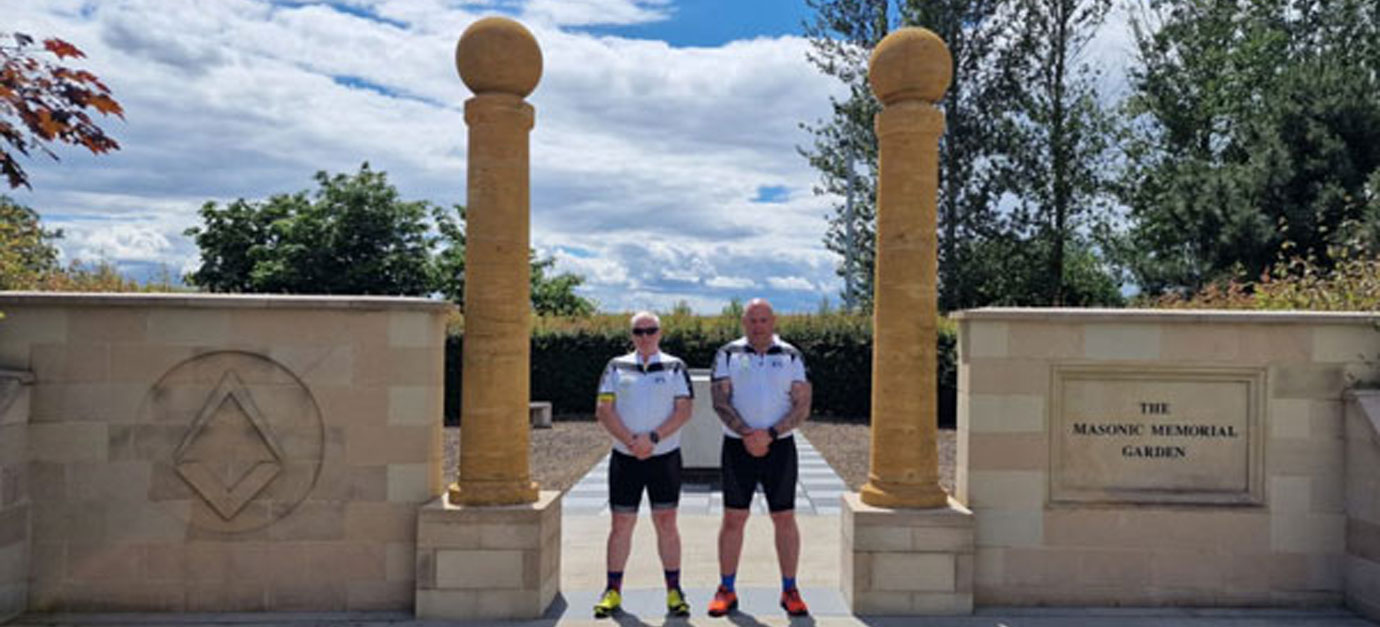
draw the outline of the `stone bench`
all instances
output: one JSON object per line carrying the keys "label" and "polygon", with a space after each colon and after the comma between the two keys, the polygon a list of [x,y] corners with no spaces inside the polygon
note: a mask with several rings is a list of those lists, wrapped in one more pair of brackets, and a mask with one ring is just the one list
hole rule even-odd
{"label": "stone bench", "polygon": [[543,401],[534,401],[529,403],[529,415],[530,425],[534,428],[552,428],[552,415],[553,411],[551,402]]}

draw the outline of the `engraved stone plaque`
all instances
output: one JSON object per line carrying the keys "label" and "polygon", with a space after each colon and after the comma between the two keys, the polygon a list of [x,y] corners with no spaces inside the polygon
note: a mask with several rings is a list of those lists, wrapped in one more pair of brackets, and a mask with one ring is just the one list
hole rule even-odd
{"label": "engraved stone plaque", "polygon": [[1051,401],[1051,501],[1060,502],[1251,504],[1261,503],[1264,391],[1263,369],[1064,366],[1055,368]]}
{"label": "engraved stone plaque", "polygon": [[227,351],[199,355],[172,368],[150,389],[139,423],[133,427],[132,454],[154,463],[150,500],[173,505],[183,501],[191,506],[166,508],[187,515],[189,524],[210,531],[236,533],[262,528],[291,512],[310,492],[320,473],[324,449],[322,416],[310,392],[292,372],[264,355]]}

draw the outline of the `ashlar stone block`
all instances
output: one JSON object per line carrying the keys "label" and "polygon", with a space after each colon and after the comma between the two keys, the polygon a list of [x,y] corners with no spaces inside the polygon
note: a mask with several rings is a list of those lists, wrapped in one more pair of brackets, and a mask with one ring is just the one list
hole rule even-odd
{"label": "ashlar stone block", "polygon": [[955,591],[955,559],[952,553],[930,553],[894,552],[874,554],[872,562],[872,587],[877,590],[890,590],[950,592]]}
{"label": "ashlar stone block", "polygon": [[418,618],[451,620],[535,618],[541,616],[556,595],[559,579],[559,554],[561,550],[560,517],[561,500],[559,491],[542,491],[537,503],[508,506],[470,506],[449,504],[447,495],[428,503],[419,512],[417,526],[416,575],[416,611]]}
{"label": "ashlar stone block", "polygon": [[862,615],[966,614],[971,612],[974,571],[974,518],[972,513],[951,498],[947,507],[923,509],[890,509],[864,504],[856,492],[843,495],[842,554],[841,572],[848,574],[841,580],[845,598],[854,614]]}

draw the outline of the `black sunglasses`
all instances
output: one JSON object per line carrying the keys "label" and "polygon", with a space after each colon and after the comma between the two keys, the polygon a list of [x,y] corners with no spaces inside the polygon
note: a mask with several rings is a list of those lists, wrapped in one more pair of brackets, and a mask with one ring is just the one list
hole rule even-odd
{"label": "black sunglasses", "polygon": [[648,335],[648,336],[656,334],[659,331],[659,327],[648,327],[644,328],[632,328],[632,334],[640,336],[643,335]]}

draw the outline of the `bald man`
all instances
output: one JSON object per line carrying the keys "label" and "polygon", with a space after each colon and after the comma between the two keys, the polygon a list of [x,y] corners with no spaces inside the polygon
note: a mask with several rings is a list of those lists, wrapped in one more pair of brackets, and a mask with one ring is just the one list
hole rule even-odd
{"label": "bald man", "polygon": [[723,616],[737,607],[735,579],[752,498],[757,486],[762,485],[774,527],[776,548],[782,579],[781,607],[791,616],[808,616],[808,610],[795,583],[800,551],[800,535],[794,516],[795,490],[798,474],[797,453],[792,433],[810,414],[812,393],[802,353],[775,335],[775,317],[771,306],[764,298],[749,301],[742,318],[744,336],[719,348],[715,358],[711,380],[713,406],[723,424],[724,436],[721,459],[724,511],[718,542],[721,582],[707,611],[712,616]]}

